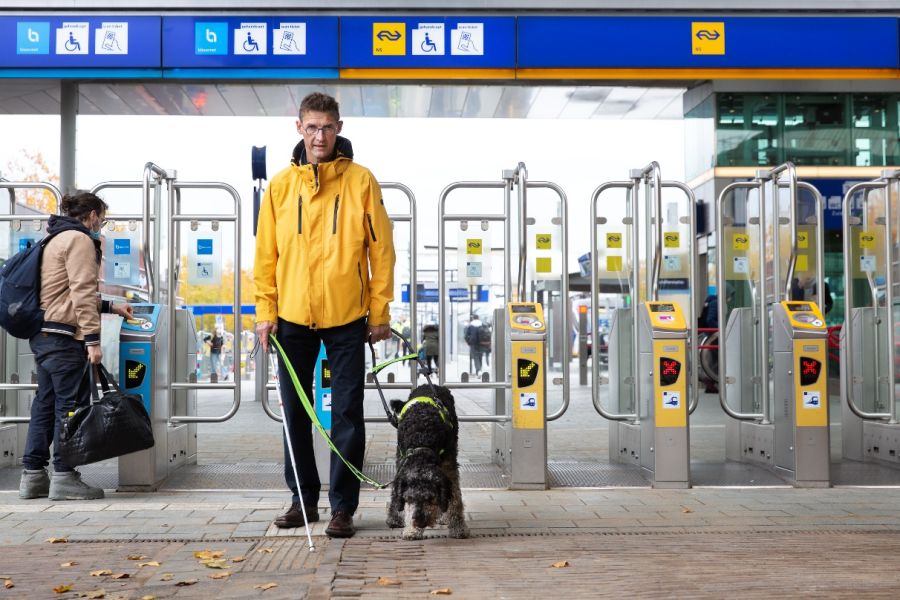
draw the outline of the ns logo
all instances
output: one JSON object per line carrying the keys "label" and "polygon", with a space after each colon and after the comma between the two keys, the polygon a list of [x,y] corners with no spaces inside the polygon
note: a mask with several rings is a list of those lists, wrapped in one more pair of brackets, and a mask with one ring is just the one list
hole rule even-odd
{"label": "ns logo", "polygon": [[482,254],[482,239],[468,239],[466,246],[466,254]]}

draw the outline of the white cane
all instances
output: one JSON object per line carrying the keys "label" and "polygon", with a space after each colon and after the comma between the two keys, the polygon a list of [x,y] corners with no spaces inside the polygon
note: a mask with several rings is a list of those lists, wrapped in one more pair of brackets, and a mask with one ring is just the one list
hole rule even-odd
{"label": "white cane", "polygon": [[282,416],[282,422],[289,455],[297,489],[300,500],[304,523],[308,540],[309,552],[315,551],[311,536],[309,524],[307,518],[304,501],[300,487],[301,483],[298,474],[294,452],[292,446],[291,436],[289,432],[280,383],[280,378],[278,374],[277,362],[274,353],[269,353],[270,365],[275,377],[276,384]]}

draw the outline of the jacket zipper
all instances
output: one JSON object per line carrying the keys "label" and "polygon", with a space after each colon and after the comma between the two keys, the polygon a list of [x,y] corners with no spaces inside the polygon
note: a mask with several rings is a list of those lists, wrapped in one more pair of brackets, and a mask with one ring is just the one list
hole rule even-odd
{"label": "jacket zipper", "polygon": [[338,212],[340,197],[338,193],[335,199],[334,209],[333,224],[333,229],[332,233],[336,235],[336,229],[338,216]]}
{"label": "jacket zipper", "polygon": [[315,186],[316,190],[318,190],[319,184],[318,172],[317,163],[313,163],[312,165],[314,172],[315,182]]}
{"label": "jacket zipper", "polygon": [[357,264],[358,272],[358,276],[360,284],[360,306],[363,306],[364,295],[364,291],[363,280],[361,274],[361,267],[359,261]]}
{"label": "jacket zipper", "polygon": [[372,239],[373,242],[377,242],[373,226],[371,214],[367,214],[367,218],[370,231]]}
{"label": "jacket zipper", "polygon": [[298,234],[302,234],[302,205],[303,201],[302,196],[299,196],[298,217]]}

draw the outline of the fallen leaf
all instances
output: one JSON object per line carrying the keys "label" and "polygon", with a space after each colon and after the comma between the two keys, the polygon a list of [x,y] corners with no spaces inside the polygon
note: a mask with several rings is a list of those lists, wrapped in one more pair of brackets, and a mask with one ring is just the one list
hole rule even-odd
{"label": "fallen leaf", "polygon": [[379,577],[375,584],[383,586],[401,585],[402,583],[401,581],[388,578],[389,577]]}
{"label": "fallen leaf", "polygon": [[683,507],[682,512],[685,513],[691,513],[694,511],[687,507]]}
{"label": "fallen leaf", "polygon": [[11,578],[10,576],[0,575],[0,580],[10,580]]}
{"label": "fallen leaf", "polygon": [[16,586],[14,584],[11,579],[6,579],[4,582],[4,586],[6,589],[10,589]]}
{"label": "fallen leaf", "polygon": [[78,593],[76,597],[82,598],[95,599],[93,600],[105,598],[106,592],[102,588],[98,590]]}
{"label": "fallen leaf", "polygon": [[148,557],[141,555],[137,554],[127,555],[127,560],[131,560],[135,561],[140,560],[144,560]]}
{"label": "fallen leaf", "polygon": [[563,568],[568,567],[570,566],[568,562],[568,561],[563,560],[565,561],[559,561],[550,565],[554,568]]}
{"label": "fallen leaf", "polygon": [[48,542],[52,544],[61,543],[67,543],[67,538],[60,538],[52,537],[45,540]]}
{"label": "fallen leaf", "polygon": [[162,566],[160,565],[162,564],[157,561],[149,561],[147,562],[140,563],[139,562],[138,567],[142,567],[149,566],[155,567]]}
{"label": "fallen leaf", "polygon": [[68,584],[64,585],[60,585],[56,587],[53,588],[53,592],[57,594],[60,594],[65,593],[71,591],[73,584]]}
{"label": "fallen leaf", "polygon": [[274,549],[267,547],[266,548],[263,548],[257,549],[258,554],[259,553],[272,553]]}
{"label": "fallen leaf", "polygon": [[59,566],[64,567],[70,567],[75,566],[79,564],[77,561],[71,561],[63,563]]}
{"label": "fallen leaf", "polygon": [[146,595],[142,597],[141,600],[156,600],[155,596],[150,595]]}
{"label": "fallen leaf", "polygon": [[452,592],[450,588],[439,588],[441,589],[436,589],[431,591],[430,594],[433,595],[452,595]]}
{"label": "fallen leaf", "polygon": [[112,575],[112,571],[107,569],[102,569],[100,570],[90,571],[90,575],[95,577],[106,576]]}
{"label": "fallen leaf", "polygon": [[209,559],[201,561],[201,563],[208,568],[215,569],[228,569],[229,567],[224,559]]}
{"label": "fallen leaf", "polygon": [[231,559],[233,563],[238,563],[242,562],[246,560],[244,556],[236,556],[238,557],[234,557]]}
{"label": "fallen leaf", "polygon": [[161,577],[161,581],[170,581],[174,578],[174,574],[170,573],[163,573]]}
{"label": "fallen leaf", "polygon": [[268,590],[275,587],[279,587],[277,583],[268,583],[264,584],[260,584],[254,585],[254,589],[260,589],[264,591]]}
{"label": "fallen leaf", "polygon": [[195,558],[200,559],[216,559],[224,557],[225,553],[224,551],[195,551],[193,554]]}
{"label": "fallen leaf", "polygon": [[126,579],[130,578],[130,574],[126,573],[120,573],[112,575],[112,579],[120,580],[122,579]]}
{"label": "fallen leaf", "polygon": [[209,574],[208,578],[215,579],[224,579],[230,577],[231,573],[229,572],[221,572],[219,573],[215,573]]}
{"label": "fallen leaf", "polygon": [[184,587],[193,585],[199,582],[199,579],[190,579],[186,580],[180,581],[175,584],[178,587]]}

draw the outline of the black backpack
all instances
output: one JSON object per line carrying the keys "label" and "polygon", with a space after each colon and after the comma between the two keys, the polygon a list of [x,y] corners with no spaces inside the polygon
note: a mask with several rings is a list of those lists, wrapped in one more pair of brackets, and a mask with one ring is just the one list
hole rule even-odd
{"label": "black backpack", "polygon": [[0,326],[13,336],[22,339],[29,339],[40,331],[44,321],[44,312],[40,307],[41,271],[42,254],[46,245],[56,234],[45,237],[37,243],[32,243],[9,259],[0,271]]}
{"label": "black backpack", "polygon": [[477,334],[477,339],[480,346],[484,348],[491,348],[491,343],[492,331],[491,326],[484,322],[479,328]]}

